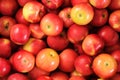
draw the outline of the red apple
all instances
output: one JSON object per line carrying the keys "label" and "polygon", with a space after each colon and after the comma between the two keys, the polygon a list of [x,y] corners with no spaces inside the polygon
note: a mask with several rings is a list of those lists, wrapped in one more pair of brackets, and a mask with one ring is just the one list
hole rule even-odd
{"label": "red apple", "polygon": [[115,31],[120,32],[120,24],[119,21],[120,17],[119,13],[120,15],[120,10],[116,10],[112,12],[109,17],[109,21],[108,21],[110,26],[115,30]]}
{"label": "red apple", "polygon": [[57,51],[62,51],[63,50],[68,46],[69,42],[68,38],[67,37],[66,32],[63,31],[60,35],[54,36],[47,36],[47,43],[50,48],[52,48]]}
{"label": "red apple", "polygon": [[60,11],[58,15],[59,15],[59,17],[63,20],[64,24],[65,27],[68,28],[73,24],[73,20],[72,22],[70,15],[71,9],[71,7],[68,7],[64,8]]}
{"label": "red apple", "polygon": [[59,72],[55,72],[51,73],[50,78],[51,76],[52,80],[68,80],[69,78],[67,74],[61,71],[57,71]]}
{"label": "red apple", "polygon": [[94,16],[91,22],[90,23],[91,25],[97,27],[101,27],[107,23],[108,17],[108,10],[106,8],[102,9],[98,9],[94,8]]}
{"label": "red apple", "polygon": [[92,62],[92,58],[90,56],[86,55],[82,55],[78,56],[75,60],[74,64],[76,71],[78,71],[81,75],[86,76],[91,75],[93,72],[91,66]]}
{"label": "red apple", "polygon": [[12,68],[10,63],[7,59],[0,57],[0,78],[3,77],[4,77],[10,74],[11,68]]}
{"label": "red apple", "polygon": [[7,58],[9,58],[11,55],[12,49],[11,45],[11,41],[9,39],[5,38],[0,38],[0,57]]}
{"label": "red apple", "polygon": [[96,75],[99,77],[104,79],[105,78],[109,78],[115,75],[117,71],[117,66],[118,68],[117,63],[117,62],[113,56],[107,53],[102,53],[100,54],[94,58],[92,65],[92,68]]}
{"label": "red apple", "polygon": [[80,25],[75,24],[71,25],[67,32],[67,36],[69,41],[72,43],[78,43],[82,41],[88,34],[88,30],[87,25],[83,26],[85,25]]}
{"label": "red apple", "polygon": [[89,0],[89,3],[96,8],[98,8],[99,9],[108,7],[109,5],[112,1],[113,0]]}
{"label": "red apple", "polygon": [[55,9],[59,8],[62,4],[64,0],[41,0],[41,1],[47,8],[51,9]]}
{"label": "red apple", "polygon": [[78,56],[77,53],[72,49],[69,48],[65,49],[59,54],[60,58],[59,69],[62,71],[66,72],[70,72],[74,71],[75,67],[74,69],[74,62],[77,56]]}
{"label": "red apple", "polygon": [[26,20],[25,19],[22,12],[23,10],[23,8],[20,8],[16,13],[15,18],[17,22],[17,23],[24,24],[28,26],[30,23]]}
{"label": "red apple", "polygon": [[19,4],[18,6],[17,0],[0,0],[0,11],[2,15],[13,16],[16,12],[18,8]]}
{"label": "red apple", "polygon": [[[117,32],[109,26],[107,25],[103,26],[103,27],[99,29],[98,34],[104,41],[105,42],[105,46],[112,46],[118,42],[119,38],[119,36]],[[109,34],[108,35],[108,33],[109,33]]]}
{"label": "red apple", "polygon": [[39,51],[43,49],[44,48],[46,48],[46,44],[45,41],[38,39],[34,38],[30,38],[27,43],[23,45],[23,50],[29,51],[30,52],[34,55],[37,55]]}
{"label": "red apple", "polygon": [[10,39],[15,43],[19,45],[22,45],[26,43],[29,39],[30,35],[30,31],[28,27],[29,26],[27,26],[24,24],[16,24],[12,26],[10,33]]}
{"label": "red apple", "polygon": [[33,0],[18,0],[19,5],[22,7],[28,2],[31,1],[35,1]]}
{"label": "red apple", "polygon": [[93,20],[94,12],[93,7],[88,3],[81,3],[72,7],[70,15],[73,22],[79,25],[86,25],[91,22],[92,18]]}
{"label": "red apple", "polygon": [[39,24],[37,23],[35,24],[31,24],[30,23],[29,28],[31,32],[31,36],[38,39],[42,39],[46,36],[41,29]]}
{"label": "red apple", "polygon": [[113,11],[113,10],[117,10],[120,9],[120,3],[119,5],[120,1],[120,0],[112,0],[108,7],[109,9]]}
{"label": "red apple", "polygon": [[14,73],[9,75],[7,80],[29,80],[27,76],[23,74],[19,73]]}
{"label": "red apple", "polygon": [[71,80],[87,80],[82,76],[72,76],[68,79]]}
{"label": "red apple", "polygon": [[13,65],[14,69],[18,71],[18,72],[25,73],[30,71],[34,68],[35,62],[35,58],[32,54],[32,53],[29,52],[21,49],[22,50],[17,50],[19,51],[15,52],[13,56],[11,56],[11,64]]}
{"label": "red apple", "polygon": [[74,6],[84,2],[87,2],[88,4],[89,0],[71,0],[72,7],[73,6]]}
{"label": "red apple", "polygon": [[1,17],[0,18],[0,34],[4,37],[10,37],[10,31],[12,26],[16,24],[16,21],[13,17],[9,16],[3,16]]}
{"label": "red apple", "polygon": [[45,48],[41,50],[40,50],[36,57],[36,66],[41,69],[47,72],[50,72],[56,70],[59,65],[59,61],[60,62],[58,53],[53,49],[51,48]]}
{"label": "red apple", "polygon": [[23,7],[23,15],[25,19],[26,20],[31,23],[35,23],[39,22],[44,15],[45,15],[46,11],[44,5],[38,1],[30,1],[26,3]]}
{"label": "red apple", "polygon": [[59,35],[62,31],[63,29],[63,22],[61,18],[57,15],[53,13],[49,13],[47,14],[41,19],[40,26],[41,29],[46,35],[53,36]]}
{"label": "red apple", "polygon": [[90,34],[86,36],[82,43],[82,48],[83,50],[87,55],[94,56],[101,52],[103,50],[104,46],[104,41],[96,34]]}
{"label": "red apple", "polygon": [[53,79],[49,76],[40,76],[35,80],[51,80]]}

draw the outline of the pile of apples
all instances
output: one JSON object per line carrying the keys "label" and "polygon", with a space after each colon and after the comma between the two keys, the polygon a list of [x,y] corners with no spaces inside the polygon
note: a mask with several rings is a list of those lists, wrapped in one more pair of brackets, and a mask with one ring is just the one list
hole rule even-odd
{"label": "pile of apples", "polygon": [[120,30],[120,0],[0,0],[0,80],[120,80],[120,34],[119,36]]}

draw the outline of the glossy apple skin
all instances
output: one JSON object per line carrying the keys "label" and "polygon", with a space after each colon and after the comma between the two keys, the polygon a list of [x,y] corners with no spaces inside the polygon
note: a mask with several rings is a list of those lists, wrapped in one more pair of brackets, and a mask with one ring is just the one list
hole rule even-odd
{"label": "glossy apple skin", "polygon": [[103,50],[104,46],[104,41],[96,34],[90,34],[86,36],[82,43],[82,48],[83,50],[87,55],[94,56],[98,54]]}
{"label": "glossy apple skin", "polygon": [[117,10],[113,11],[110,15],[109,20],[109,24],[115,31],[120,32],[120,24],[119,21],[120,17],[119,13],[120,15],[120,10]]}
{"label": "glossy apple skin", "polygon": [[91,22],[89,23],[93,26],[98,27],[102,26],[101,27],[107,23],[108,17],[108,10],[104,8],[105,9],[98,9],[94,8],[94,16]]}
{"label": "glossy apple skin", "polygon": [[69,76],[65,73],[61,71],[57,71],[59,72],[54,72],[49,76],[53,79],[51,80],[68,80],[69,78]]}
{"label": "glossy apple skin", "polygon": [[[33,56],[33,54],[29,52],[22,49],[21,50],[17,50],[19,51],[15,52],[13,56],[11,56],[11,63],[16,71],[23,73],[25,73],[30,71],[34,68],[35,62],[35,56]],[[19,65],[19,66],[18,67],[18,65]]]}
{"label": "glossy apple skin", "polygon": [[94,58],[92,65],[92,68],[95,73],[98,77],[105,78],[109,78],[116,74],[117,70],[118,65],[117,67],[117,62],[113,56],[107,53],[102,53],[100,54]]}
{"label": "glossy apple skin", "polygon": [[70,15],[73,22],[79,25],[86,25],[91,22],[91,21],[93,18],[94,14],[93,7],[88,3],[81,3],[72,7]]}
{"label": "glossy apple skin", "polygon": [[64,0],[48,0],[50,1],[45,0],[41,0],[41,1],[47,8],[51,9],[55,9],[59,8],[62,4]]}
{"label": "glossy apple skin", "polygon": [[38,39],[42,39],[46,37],[46,36],[41,29],[39,24],[37,23],[35,24],[31,24],[30,23],[29,28],[31,32],[31,36]]}
{"label": "glossy apple skin", "polygon": [[0,34],[4,37],[10,37],[10,31],[12,26],[16,24],[16,20],[10,16],[4,16],[0,17]]}
{"label": "glossy apple skin", "polygon": [[112,1],[113,0],[89,0],[89,3],[96,8],[100,9],[108,7],[109,5]]}
{"label": "glossy apple skin", "polygon": [[50,48],[52,48],[57,51],[61,51],[65,49],[68,45],[69,44],[69,40],[67,38],[66,32],[63,31],[60,35],[56,36],[47,36],[47,43]]}
{"label": "glossy apple skin", "polygon": [[26,20],[31,23],[36,23],[40,21],[43,16],[44,16],[46,12],[45,8],[43,4],[37,1],[30,1],[26,3],[23,7],[23,15],[25,19]]}
{"label": "glossy apple skin", "polygon": [[51,80],[53,79],[49,76],[40,76],[35,80]]}
{"label": "glossy apple skin", "polygon": [[82,76],[72,76],[68,79],[71,80],[87,80]]}
{"label": "glossy apple skin", "polygon": [[1,57],[0,58],[0,65],[1,63],[0,70],[0,78],[3,77],[7,76],[7,74],[8,76],[10,72],[12,67],[11,66],[10,62],[6,59]]}
{"label": "glossy apple skin", "polygon": [[116,50],[112,52],[111,53],[111,54],[116,60],[118,64],[118,67],[117,72],[120,72],[120,50]]}
{"label": "glossy apple skin", "polygon": [[56,68],[57,70],[57,68],[59,65],[60,60],[59,57],[58,53],[53,49],[51,48],[45,48],[41,50],[40,50],[36,57],[36,66],[41,69],[48,72],[54,71]]}
{"label": "glossy apple skin", "polygon": [[78,43],[82,41],[88,34],[88,29],[86,24],[86,26],[82,25],[84,26],[80,25],[74,24],[70,26],[67,32],[67,36],[69,41],[72,43]]}
{"label": "glossy apple skin", "polygon": [[[74,71],[75,67],[74,69],[74,62],[77,56],[78,56],[76,52],[72,49],[66,48],[68,49],[65,49],[61,52],[59,56],[60,56],[60,60],[59,69],[62,71],[66,72],[70,72]],[[69,58],[68,59],[68,57],[69,57]]]}
{"label": "glossy apple skin", "polygon": [[11,41],[9,39],[5,38],[0,38],[0,57],[7,58],[9,58],[11,55],[12,48],[11,45]]}
{"label": "glossy apple skin", "polygon": [[[0,11],[2,15],[11,16],[13,16],[17,10],[18,8],[18,4],[16,0],[1,0],[0,3]],[[9,4],[9,8],[8,6]]]}
{"label": "glossy apple skin", "polygon": [[88,3],[90,1],[88,0],[70,0],[73,7],[74,6],[84,2]]}
{"label": "glossy apple skin", "polygon": [[41,30],[47,35],[50,36],[54,36],[58,35],[62,32],[63,28],[63,22],[61,18],[57,15],[54,13],[50,13],[46,14],[41,20],[40,25]]}
{"label": "glossy apple skin", "polygon": [[113,11],[116,10],[120,9],[120,3],[119,5],[120,1],[120,0],[111,0],[113,1],[109,4],[108,8]]}
{"label": "glossy apple skin", "polygon": [[86,76],[91,75],[93,72],[91,66],[92,62],[92,58],[90,56],[86,55],[81,55],[76,58],[74,64],[76,72],[77,70],[81,75]]}
{"label": "glossy apple skin", "polygon": [[64,8],[60,11],[58,15],[59,15],[59,17],[63,20],[64,24],[65,27],[68,28],[73,24],[73,20],[72,22],[70,15],[71,9],[71,7],[68,7]]}
{"label": "glossy apple skin", "polygon": [[[103,26],[100,30],[99,28],[98,34],[104,41],[105,42],[105,46],[112,46],[118,42],[119,38],[119,36],[117,32],[109,26],[107,25]],[[108,35],[108,33],[109,33],[109,34]]]}
{"label": "glossy apple skin", "polygon": [[33,0],[18,0],[18,4],[22,7],[28,2],[31,1],[35,1]]}
{"label": "glossy apple skin", "polygon": [[20,8],[16,13],[15,18],[17,22],[17,23],[24,24],[28,26],[30,23],[26,20],[25,19],[22,12],[23,8]]}
{"label": "glossy apple skin", "polygon": [[29,80],[27,76],[23,74],[19,73],[14,73],[10,75],[9,75],[7,80]]}
{"label": "glossy apple skin", "polygon": [[30,34],[31,33],[28,27],[29,26],[27,26],[24,24],[16,24],[12,26],[10,33],[10,39],[15,43],[19,45],[23,45],[24,44],[29,40]]}
{"label": "glossy apple skin", "polygon": [[36,56],[40,50],[43,50],[41,49],[46,48],[46,44],[45,41],[39,39],[33,38],[29,38],[28,42],[27,43],[23,45],[23,49],[30,52],[34,55]]}

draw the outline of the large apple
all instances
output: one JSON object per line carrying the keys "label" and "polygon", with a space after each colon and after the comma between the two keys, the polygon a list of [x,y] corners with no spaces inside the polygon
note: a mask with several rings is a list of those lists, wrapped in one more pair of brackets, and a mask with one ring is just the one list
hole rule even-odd
{"label": "large apple", "polygon": [[0,34],[4,37],[10,37],[10,31],[12,26],[16,24],[16,19],[12,18],[14,17],[8,16],[4,16],[0,17]]}
{"label": "large apple", "polygon": [[115,75],[117,71],[117,67],[118,69],[117,65],[118,67],[117,62],[113,56],[107,53],[102,53],[100,54],[94,58],[92,65],[92,68],[96,75],[99,77],[104,79],[105,78],[109,78]]}
{"label": "large apple", "polygon": [[40,21],[43,16],[44,16],[46,12],[45,8],[43,4],[37,1],[30,1],[26,3],[23,7],[23,15],[25,19],[26,20],[31,23],[36,23]]}
{"label": "large apple", "polygon": [[91,22],[92,18],[93,20],[94,12],[93,7],[88,3],[81,3],[72,7],[70,15],[73,22],[79,25],[85,25]]}
{"label": "large apple", "polygon": [[41,50],[40,50],[38,54],[36,56],[36,66],[41,69],[45,71],[50,72],[56,70],[59,65],[60,60],[59,57],[58,53],[53,49],[51,48],[45,48]]}
{"label": "large apple", "polygon": [[41,30],[47,35],[52,36],[54,36],[58,35],[62,32],[63,28],[63,22],[61,18],[56,14],[54,13],[50,13],[46,14],[41,20],[40,25]]}

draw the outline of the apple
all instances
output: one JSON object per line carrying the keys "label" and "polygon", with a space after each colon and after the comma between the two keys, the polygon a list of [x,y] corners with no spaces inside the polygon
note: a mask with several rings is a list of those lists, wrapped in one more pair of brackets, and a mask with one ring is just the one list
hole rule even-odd
{"label": "apple", "polygon": [[[105,46],[112,46],[118,42],[119,38],[119,36],[117,32],[108,25],[106,25],[104,26],[98,30],[98,35],[102,38],[105,43]],[[109,33],[109,34],[108,35],[108,33]]]}
{"label": "apple", "polygon": [[119,5],[120,1],[118,0],[111,0],[113,1],[109,4],[108,8],[113,11],[116,10],[120,9],[120,3]]}
{"label": "apple", "polygon": [[19,6],[17,1],[15,0],[0,0],[0,11],[2,15],[11,16],[13,16],[16,12]]}
{"label": "apple", "polygon": [[91,68],[92,60],[92,58],[90,56],[86,55],[81,55],[79,56],[75,59],[74,64],[76,71],[77,71],[83,76],[88,76],[92,74],[93,72]]}
{"label": "apple", "polygon": [[52,80],[68,80],[69,78],[67,74],[61,71],[56,72],[58,71],[51,73],[50,78],[51,76]]}
{"label": "apple", "polygon": [[108,10],[106,8],[100,9],[94,8],[94,16],[91,22],[90,23],[91,25],[97,27],[101,27],[107,23],[108,19],[109,15],[108,17],[109,13],[108,15]]}
{"label": "apple", "polygon": [[68,79],[71,80],[87,80],[82,76],[72,76]]}
{"label": "apple", "polygon": [[45,48],[41,50],[40,50],[36,56],[36,66],[41,69],[47,72],[50,72],[56,70],[59,65],[60,60],[59,57],[58,53],[53,49],[51,48]]}
{"label": "apple", "polygon": [[46,37],[46,36],[41,29],[39,24],[38,23],[34,24],[36,23],[33,24],[32,22],[29,26],[30,32],[31,30],[31,35],[33,38],[42,39]]}
{"label": "apple", "polygon": [[103,50],[104,46],[104,41],[96,34],[90,34],[86,36],[82,43],[82,48],[83,50],[87,55],[94,56],[98,54]]}
{"label": "apple", "polygon": [[31,23],[36,23],[40,21],[42,17],[46,14],[46,12],[45,8],[43,4],[37,1],[30,1],[26,3],[23,7],[23,11],[21,12],[23,12],[23,16],[25,19],[26,20]]}
{"label": "apple", "polygon": [[53,49],[57,51],[61,51],[65,49],[65,47],[66,49],[69,43],[69,40],[68,39],[65,31],[63,31],[60,35],[54,36],[47,36],[47,40],[46,38],[48,46]]}
{"label": "apple", "polygon": [[74,6],[84,2],[87,3],[90,1],[88,0],[70,0],[73,7]]}
{"label": "apple", "polygon": [[41,0],[41,1],[47,8],[51,9],[55,9],[59,8],[62,4],[64,0]]}
{"label": "apple", "polygon": [[11,73],[13,74],[9,75],[7,80],[29,80],[27,76],[21,73],[15,72],[17,73]]}
{"label": "apple", "polygon": [[17,44],[19,45],[23,45],[24,44],[29,40],[30,34],[31,33],[28,27],[29,26],[27,26],[24,24],[16,24],[14,25],[13,25],[10,31],[10,37],[11,41],[12,41]]}
{"label": "apple", "polygon": [[40,76],[35,80],[51,80],[53,79],[49,76]]}
{"label": "apple", "polygon": [[30,71],[34,68],[35,64],[35,56],[33,56],[33,54],[25,50],[22,49],[18,50],[18,51],[14,53],[15,54],[11,56],[11,63],[16,71],[23,73],[26,73]]}
{"label": "apple", "polygon": [[72,22],[70,15],[71,9],[71,7],[68,7],[64,8],[60,11],[58,15],[59,15],[59,17],[63,20],[64,24],[65,27],[68,28],[73,24],[73,20]]}
{"label": "apple", "polygon": [[89,3],[96,8],[100,9],[108,7],[109,5],[112,1],[113,0],[89,0]]}
{"label": "apple", "polygon": [[23,10],[23,8],[20,8],[16,13],[15,18],[17,22],[17,23],[24,24],[28,26],[29,26],[30,23],[26,20],[25,19],[22,12]]}
{"label": "apple", "polygon": [[0,17],[0,35],[2,35],[4,37],[10,37],[10,31],[12,26],[16,24],[16,21],[13,17],[9,16],[4,16]]}
{"label": "apple", "polygon": [[92,6],[88,3],[81,3],[72,7],[70,15],[73,22],[79,25],[88,25],[86,24],[90,23],[94,16],[94,11]]}
{"label": "apple", "polygon": [[45,35],[50,36],[55,36],[60,34],[63,30],[63,21],[62,20],[57,14],[53,13],[48,13],[44,16],[43,17],[41,20],[40,25],[41,30],[43,31]]}
{"label": "apple", "polygon": [[119,13],[120,15],[120,10],[116,10],[114,11],[110,14],[109,21],[108,21],[110,26],[115,30],[115,31],[120,32],[120,26],[118,25],[120,25],[119,21],[120,17]]}
{"label": "apple", "polygon": [[[34,67],[31,71],[28,72],[28,77],[33,80],[35,80],[40,76],[47,75],[51,74],[50,73],[43,70],[35,66]],[[36,75],[36,73],[37,73],[37,74]]]}
{"label": "apple", "polygon": [[67,36],[69,41],[72,43],[78,43],[82,41],[88,34],[89,31],[88,30],[87,25],[80,25],[74,24],[70,26],[67,32]]}
{"label": "apple", "polygon": [[31,1],[35,1],[33,0],[18,0],[18,4],[22,7],[28,2]]}
{"label": "apple", "polygon": [[1,63],[0,68],[0,78],[3,77],[4,77],[10,74],[11,68],[12,68],[10,63],[7,59],[0,57],[0,65]]}
{"label": "apple", "polygon": [[117,71],[117,66],[118,68],[117,62],[113,56],[107,53],[102,53],[98,55],[94,58],[92,65],[92,68],[94,72],[98,77],[103,78],[109,78],[115,75]]}
{"label": "apple", "polygon": [[27,43],[23,45],[23,50],[25,50],[31,52],[32,54],[36,56],[40,50],[44,49],[45,47],[46,49],[46,45],[45,41],[39,39],[33,38],[29,38],[28,42]]}
{"label": "apple", "polygon": [[12,52],[11,41],[7,38],[0,38],[0,57],[7,58],[9,58],[10,57]]}
{"label": "apple", "polygon": [[74,63],[75,60],[78,55],[77,54],[73,49],[68,48],[66,49],[65,49],[59,54],[60,58],[59,69],[64,72],[71,72],[75,70]]}

